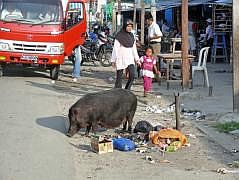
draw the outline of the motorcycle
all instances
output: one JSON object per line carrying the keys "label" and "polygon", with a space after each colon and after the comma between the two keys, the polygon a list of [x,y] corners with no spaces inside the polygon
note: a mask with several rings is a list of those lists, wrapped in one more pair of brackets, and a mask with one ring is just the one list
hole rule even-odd
{"label": "motorcycle", "polygon": [[102,66],[106,67],[111,66],[111,62],[110,62],[112,51],[112,46],[107,38],[103,33],[99,33],[97,37],[97,40],[93,41],[90,39],[86,40],[86,42],[81,46],[82,58],[81,65],[85,62],[93,62],[95,66],[96,65],[96,61],[100,62]]}

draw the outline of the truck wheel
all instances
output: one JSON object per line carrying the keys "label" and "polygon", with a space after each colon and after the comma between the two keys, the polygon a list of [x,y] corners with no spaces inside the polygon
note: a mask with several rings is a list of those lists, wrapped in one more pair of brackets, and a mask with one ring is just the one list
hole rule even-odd
{"label": "truck wheel", "polygon": [[50,72],[50,76],[52,80],[57,80],[59,75],[60,65],[55,65],[51,66]]}
{"label": "truck wheel", "polygon": [[112,52],[111,50],[106,50],[105,52],[101,54],[100,61],[101,59],[101,65],[105,67],[107,67],[111,66],[111,60],[110,62],[111,58]]}
{"label": "truck wheel", "polygon": [[4,76],[3,75],[3,70],[1,66],[0,68],[0,77]]}
{"label": "truck wheel", "polygon": [[6,66],[5,64],[1,64],[0,67],[0,76],[1,78],[4,74],[4,73]]}

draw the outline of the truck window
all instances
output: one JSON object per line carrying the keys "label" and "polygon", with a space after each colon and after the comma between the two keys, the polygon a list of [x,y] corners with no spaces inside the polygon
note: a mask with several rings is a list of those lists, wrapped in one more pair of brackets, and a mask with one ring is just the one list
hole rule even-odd
{"label": "truck window", "polygon": [[67,18],[66,24],[67,28],[68,29],[75,25],[79,23],[83,20],[84,16],[83,9],[83,4],[78,2],[71,2],[70,4],[69,2],[67,13],[66,19]]}
{"label": "truck window", "polygon": [[33,1],[25,0],[18,1],[14,0],[10,0],[8,1],[2,1],[2,3],[0,7],[0,20],[8,22],[14,22],[32,24],[60,24],[63,20],[63,11],[62,6],[60,1],[43,1],[31,0]]}

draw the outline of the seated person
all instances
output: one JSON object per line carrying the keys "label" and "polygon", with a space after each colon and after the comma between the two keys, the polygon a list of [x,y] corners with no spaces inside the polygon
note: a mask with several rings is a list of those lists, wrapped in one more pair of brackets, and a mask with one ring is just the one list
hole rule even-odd
{"label": "seated person", "polygon": [[44,14],[44,12],[39,14],[38,18],[43,21],[49,21],[54,20],[55,15],[54,14],[50,8],[48,7],[45,12]]}
{"label": "seated person", "polygon": [[41,12],[38,17],[39,17],[40,20],[46,21],[50,21],[52,18],[52,16],[51,15],[47,13],[46,13],[44,16]]}
{"label": "seated person", "polygon": [[1,15],[1,19],[16,18],[23,18],[23,16],[20,10],[16,8],[15,9],[15,5],[11,3],[7,4],[7,5],[5,9],[4,8]]}

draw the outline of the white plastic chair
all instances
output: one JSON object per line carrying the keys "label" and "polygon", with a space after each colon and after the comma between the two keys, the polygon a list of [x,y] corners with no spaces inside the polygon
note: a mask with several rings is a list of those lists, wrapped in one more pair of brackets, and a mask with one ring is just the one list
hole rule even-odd
{"label": "white plastic chair", "polygon": [[203,71],[204,75],[204,87],[205,85],[205,80],[206,82],[207,87],[209,87],[209,82],[207,69],[206,65],[208,52],[210,47],[205,47],[201,49],[199,53],[198,64],[196,66],[192,66],[192,78],[193,80],[195,71]]}
{"label": "white plastic chair", "polygon": [[172,44],[172,51],[173,55],[175,53],[181,53],[182,51],[181,50],[177,50],[175,49],[176,47],[176,43],[181,43],[182,41],[182,39],[180,38],[171,38]]}

